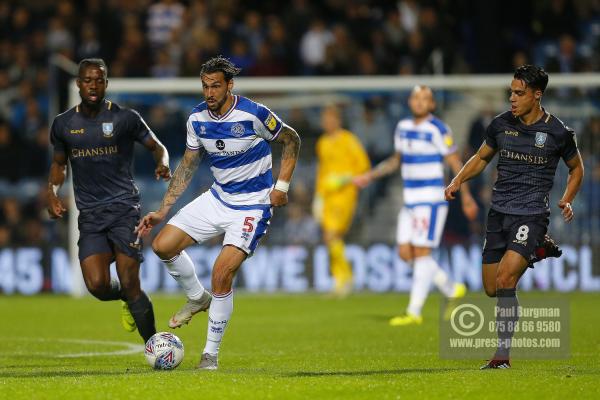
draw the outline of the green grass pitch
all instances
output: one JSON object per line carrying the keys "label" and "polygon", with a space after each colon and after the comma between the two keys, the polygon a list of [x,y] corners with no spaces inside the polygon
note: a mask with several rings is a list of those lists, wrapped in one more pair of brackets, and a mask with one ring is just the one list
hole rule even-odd
{"label": "green grass pitch", "polygon": [[[277,399],[362,398],[375,399],[418,398],[504,399],[509,398],[597,398],[600,387],[600,294],[575,293],[566,295],[571,301],[571,359],[550,361],[514,360],[512,370],[478,371],[483,360],[441,360],[438,356],[438,295],[431,295],[424,310],[425,323],[421,326],[392,328],[387,325],[387,319],[405,308],[407,295],[360,293],[343,300],[330,299],[318,294],[288,295],[255,295],[236,292],[234,312],[222,344],[219,371],[198,371],[194,369],[205,340],[207,314],[198,314],[189,325],[175,331],[185,344],[185,360],[175,371],[154,371],[146,364],[137,334],[126,333],[120,326],[119,302],[102,303],[90,297],[75,299],[63,296],[9,297],[0,295],[0,399]],[[168,317],[183,304],[183,295],[153,295],[158,330],[167,330]],[[541,293],[522,293],[521,297],[545,295]]]}

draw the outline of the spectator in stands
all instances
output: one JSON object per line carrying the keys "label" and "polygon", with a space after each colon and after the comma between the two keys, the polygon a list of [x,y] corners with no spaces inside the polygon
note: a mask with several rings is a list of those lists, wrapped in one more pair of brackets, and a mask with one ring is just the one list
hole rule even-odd
{"label": "spectator in stands", "polygon": [[23,245],[22,224],[22,213],[17,199],[13,197],[7,197],[2,200],[0,212],[0,219],[3,223],[10,231],[15,244],[18,245]]}
{"label": "spectator in stands", "polygon": [[174,30],[180,28],[183,21],[183,15],[186,8],[176,0],[161,0],[151,5],[148,11],[147,24],[147,30],[149,43],[154,48],[161,48],[168,42]]}
{"label": "spectator in stands", "polygon": [[49,163],[49,137],[47,127],[40,125],[35,132],[34,137],[26,144],[24,153],[25,153],[27,160],[24,164],[22,175],[23,177],[36,178],[40,178],[45,177]]}
{"label": "spectator in stands", "polygon": [[322,72],[331,75],[347,75],[352,73],[356,62],[357,55],[356,48],[356,44],[345,26],[341,24],[336,24],[332,30],[332,41],[326,45],[325,54],[325,58],[323,61]]}
{"label": "spectator in stands", "polygon": [[5,180],[12,183],[16,182],[21,177],[21,172],[19,167],[21,163],[20,146],[14,139],[9,126],[6,122],[0,120],[0,180]]}
{"label": "spectator in stands", "polygon": [[559,72],[563,73],[584,72],[589,70],[589,66],[588,61],[578,55],[577,50],[577,44],[574,37],[568,34],[564,34],[560,36],[558,48],[558,55],[551,57],[547,60],[545,69],[549,72]]}
{"label": "spectator in stands", "polygon": [[251,53],[245,38],[237,38],[232,42],[231,51],[229,58],[234,64],[242,69],[242,74],[244,74],[254,66],[255,60],[253,54]]}
{"label": "spectator in stands", "polygon": [[0,249],[4,249],[9,247],[13,245],[12,234],[11,230],[5,225],[3,225],[0,220]]}
{"label": "spectator in stands", "polygon": [[79,42],[76,53],[78,59],[90,58],[103,56],[101,47],[93,21],[87,20],[82,23],[79,38]]}
{"label": "spectator in stands", "polygon": [[155,64],[151,68],[151,75],[155,78],[172,78],[178,76],[178,66],[173,63],[166,49],[162,49],[158,51]]}
{"label": "spectator in stands", "polygon": [[327,46],[334,42],[334,37],[330,30],[328,30],[323,20],[318,18],[312,21],[310,28],[301,38],[300,49],[301,56],[305,69],[305,74],[316,74],[321,73],[326,60],[326,54]]}
{"label": "spectator in stands", "polygon": [[[353,114],[355,118],[350,119],[351,123],[350,128],[358,137],[367,151],[370,160],[372,165],[376,165],[391,155],[394,147],[393,140],[393,127],[382,111],[383,100],[379,98],[369,98],[360,105],[360,111]],[[366,189],[369,208],[371,212],[376,204],[376,199],[380,198],[386,194],[386,189],[391,176],[386,176],[374,182]]]}
{"label": "spectator in stands", "polygon": [[57,51],[61,49],[73,49],[75,41],[73,35],[65,26],[63,20],[57,17],[52,17],[49,22],[49,28],[47,36],[47,46],[51,52]]}
{"label": "spectator in stands", "polygon": [[272,46],[270,42],[266,41],[260,45],[257,56],[252,67],[249,67],[248,74],[252,76],[282,76],[287,74],[286,64],[282,63],[277,60],[272,51]]}
{"label": "spectator in stands", "polygon": [[29,217],[24,221],[23,226],[23,243],[29,246],[43,247],[47,243],[48,239],[47,234],[48,236],[47,230],[44,226],[39,219]]}
{"label": "spectator in stands", "polygon": [[291,203],[286,209],[286,216],[283,231],[284,244],[289,245],[309,245],[313,246],[319,243],[320,237],[320,229],[317,223],[307,211],[300,205],[296,203]]}

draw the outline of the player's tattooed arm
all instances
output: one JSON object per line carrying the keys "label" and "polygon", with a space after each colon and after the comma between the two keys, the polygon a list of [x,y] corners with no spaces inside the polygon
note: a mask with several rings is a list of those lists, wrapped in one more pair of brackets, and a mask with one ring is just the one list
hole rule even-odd
{"label": "player's tattooed arm", "polygon": [[372,179],[378,179],[382,177],[390,174],[394,172],[399,168],[401,160],[401,154],[397,152],[391,156],[386,159],[375,166],[371,172]]}
{"label": "player's tattooed arm", "polygon": [[67,158],[64,153],[54,152],[49,174],[48,187],[48,211],[51,218],[61,218],[66,209],[58,196],[58,191],[66,179],[67,167]]}
{"label": "player's tattooed arm", "polygon": [[353,183],[359,187],[363,188],[369,185],[372,181],[393,173],[399,168],[401,161],[401,154],[397,152],[392,155],[378,164],[371,170],[361,175],[358,175],[353,178]]}
{"label": "player's tattooed arm", "polygon": [[282,128],[275,140],[275,142],[281,143],[283,146],[280,170],[277,182],[274,189],[271,193],[270,199],[272,205],[277,207],[287,204],[288,200],[287,195],[287,191],[298,159],[301,142],[300,138],[296,131],[291,127],[285,124],[283,124]]}
{"label": "player's tattooed arm", "polygon": [[279,179],[281,179],[290,182],[299,154],[301,139],[295,130],[284,123],[282,129],[275,141],[283,144],[282,157],[282,164]]}
{"label": "player's tattooed arm", "polygon": [[201,160],[205,150],[202,148],[198,150],[186,149],[183,157],[172,177],[167,191],[164,196],[158,211],[148,213],[139,223],[135,230],[139,236],[143,236],[150,232],[154,226],[163,221],[170,209],[175,203],[180,196],[187,188]]}
{"label": "player's tattooed arm", "polygon": [[186,150],[182,159],[174,173],[166,193],[161,203],[160,210],[165,210],[165,214],[169,211],[172,206],[176,202],[179,197],[187,188],[201,160],[204,153],[204,149],[194,150],[186,149]]}

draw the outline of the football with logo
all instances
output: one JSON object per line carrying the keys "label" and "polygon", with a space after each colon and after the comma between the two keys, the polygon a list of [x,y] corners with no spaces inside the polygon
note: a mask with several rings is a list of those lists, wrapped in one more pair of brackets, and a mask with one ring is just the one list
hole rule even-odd
{"label": "football with logo", "polygon": [[146,343],[145,350],[145,356],[147,361],[154,369],[163,370],[171,370],[177,367],[182,362],[184,355],[184,347],[182,341],[174,334],[167,332],[158,332],[151,337]]}

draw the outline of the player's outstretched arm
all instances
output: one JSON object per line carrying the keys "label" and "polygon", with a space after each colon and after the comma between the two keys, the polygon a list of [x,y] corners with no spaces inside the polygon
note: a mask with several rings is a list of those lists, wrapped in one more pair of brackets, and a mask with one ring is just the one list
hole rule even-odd
{"label": "player's outstretched arm", "polygon": [[558,205],[562,210],[562,214],[565,222],[569,222],[573,219],[574,215],[573,209],[571,204],[579,190],[584,176],[584,168],[582,159],[578,150],[577,155],[565,163],[569,169],[569,175],[567,179],[567,185],[564,193],[558,204]]}
{"label": "player's outstretched arm", "polygon": [[461,169],[451,182],[445,189],[445,200],[451,200],[455,199],[455,194],[460,188],[463,183],[480,174],[496,154],[497,150],[491,147],[484,142],[475,155],[473,155]]}
{"label": "player's outstretched arm", "polygon": [[180,196],[187,188],[201,160],[204,150],[202,148],[199,150],[194,150],[186,149],[182,159],[175,171],[160,206],[159,210],[149,213],[144,217],[136,228],[137,235],[144,236],[150,232],[153,227],[161,222],[166,216],[171,208]]}
{"label": "player's outstretched arm", "polygon": [[155,176],[157,180],[161,179],[168,181],[171,177],[171,173],[169,165],[169,156],[168,152],[166,148],[154,134],[150,134],[148,139],[144,142],[144,146],[149,150],[150,150],[156,163]]}
{"label": "player's outstretched arm", "polygon": [[61,218],[66,209],[58,196],[58,191],[64,182],[66,177],[67,163],[67,159],[65,154],[57,152],[54,152],[49,174],[48,189],[48,211],[51,218]]}
{"label": "player's outstretched arm", "polygon": [[[476,218],[479,211],[479,208],[470,191],[469,185],[464,181],[462,187],[460,191],[462,207],[463,212],[468,219],[472,221]],[[460,158],[456,151],[445,156],[444,158],[446,162],[450,167],[454,175],[458,175],[463,166]]]}
{"label": "player's outstretched arm", "polygon": [[286,205],[288,201],[287,193],[298,158],[301,141],[299,136],[295,130],[286,124],[283,124],[282,129],[275,140],[275,141],[283,144],[282,156],[280,170],[277,182],[273,190],[270,195],[270,201],[273,206],[278,207]]}
{"label": "player's outstretched arm", "polygon": [[353,179],[353,183],[358,187],[363,188],[369,185],[372,181],[395,172],[399,168],[401,160],[401,154],[397,152],[392,155],[378,164],[371,170],[363,174],[355,176]]}

